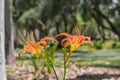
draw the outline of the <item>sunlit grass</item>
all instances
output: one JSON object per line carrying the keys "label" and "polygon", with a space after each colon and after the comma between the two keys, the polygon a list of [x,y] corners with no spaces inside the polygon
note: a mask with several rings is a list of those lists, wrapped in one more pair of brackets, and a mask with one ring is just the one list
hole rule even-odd
{"label": "sunlit grass", "polygon": [[[107,67],[111,67],[120,68],[120,57],[71,57],[70,61],[71,61],[78,65],[85,66],[98,66]],[[27,58],[23,60],[22,60],[18,58],[16,60],[18,64],[28,65],[31,64],[32,66],[32,61],[28,58]],[[62,62],[62,57],[59,58],[58,56],[55,60],[55,64],[58,66],[62,66],[61,65],[63,61]],[[40,64],[40,62],[36,60],[36,62],[39,66]]]}
{"label": "sunlit grass", "polygon": [[91,52],[94,53],[99,53],[97,54],[102,53],[100,54],[105,53],[111,53],[120,52],[120,49],[101,49],[99,50],[95,50]]}
{"label": "sunlit grass", "polygon": [[91,57],[93,58],[87,57],[78,57],[76,58],[77,57],[70,59],[78,65],[86,66],[90,65],[91,66],[97,66],[110,67],[120,68],[120,57]]}

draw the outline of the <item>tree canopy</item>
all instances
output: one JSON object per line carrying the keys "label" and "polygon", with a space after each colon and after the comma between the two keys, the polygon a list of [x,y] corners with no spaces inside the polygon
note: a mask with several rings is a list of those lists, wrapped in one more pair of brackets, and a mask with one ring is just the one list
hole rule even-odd
{"label": "tree canopy", "polygon": [[[67,1],[61,0],[21,0],[13,0],[13,15],[14,21],[19,27],[23,27],[31,31],[34,31],[35,29],[39,29],[39,33],[43,33],[39,35],[42,37],[46,35],[53,35],[64,31],[67,32],[72,33],[75,24],[79,24],[81,26],[85,27],[89,25],[90,27],[86,33],[86,34],[91,35],[94,39],[98,35],[96,31],[96,28],[104,41],[105,39],[106,32],[107,30],[107,34],[112,34],[117,35],[120,39],[120,19],[119,21],[120,15],[120,0],[65,0]],[[42,22],[44,25],[44,26],[41,24]]]}

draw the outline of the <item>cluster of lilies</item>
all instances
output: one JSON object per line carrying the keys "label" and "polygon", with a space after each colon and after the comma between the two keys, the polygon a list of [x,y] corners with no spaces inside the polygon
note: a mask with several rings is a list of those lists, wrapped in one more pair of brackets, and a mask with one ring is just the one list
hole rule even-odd
{"label": "cluster of lilies", "polygon": [[[92,47],[93,45],[93,44],[90,38],[90,37],[82,35],[80,35],[79,31],[77,28],[77,33],[76,35],[72,35],[68,33],[64,32],[59,34],[54,37],[45,37],[41,39],[37,42],[34,42],[33,39],[33,32],[29,37],[29,42],[28,40],[27,44],[25,44],[23,49],[19,51],[19,57],[22,58],[24,57],[22,56],[21,55],[22,52],[26,53],[30,53],[39,57],[45,60],[46,57],[43,55],[40,47],[42,46],[44,50],[47,50],[48,43],[46,42],[49,40],[56,42],[59,42],[55,39],[60,36],[64,36],[66,37],[62,39],[60,43],[63,47],[63,54],[65,58],[64,59],[64,76],[63,80],[65,80],[66,70],[66,66],[67,62],[71,55],[73,51],[75,51],[80,45],[84,43],[89,43]],[[68,45],[68,42],[70,47],[69,52],[66,52],[64,51],[65,49]],[[57,74],[55,72],[56,78],[58,80]],[[54,67],[53,68],[54,70]]]}

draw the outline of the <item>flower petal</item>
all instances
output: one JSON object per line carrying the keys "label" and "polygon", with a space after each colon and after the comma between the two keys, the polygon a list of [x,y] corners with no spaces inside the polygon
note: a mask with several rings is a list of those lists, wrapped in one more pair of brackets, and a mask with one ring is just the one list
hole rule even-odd
{"label": "flower petal", "polygon": [[40,41],[42,40],[47,41],[45,40],[50,40],[57,41],[55,38],[49,37],[45,37],[40,40]]}
{"label": "flower petal", "polygon": [[55,36],[56,39],[58,36],[62,36],[63,35],[67,37],[71,37],[71,35],[65,32],[61,33]]}
{"label": "flower petal", "polygon": [[44,47],[45,49],[47,46],[47,42],[43,40],[40,40],[40,45],[41,43]]}
{"label": "flower petal", "polygon": [[18,52],[18,56],[22,59],[25,57],[21,56],[21,53],[25,51],[23,49]]}
{"label": "flower petal", "polygon": [[34,38],[33,33],[34,32],[32,32],[29,37],[29,42],[32,42],[33,40],[33,36]]}
{"label": "flower petal", "polygon": [[88,42],[93,48],[94,46],[93,42],[92,42],[90,37],[86,37],[86,41],[84,42]]}
{"label": "flower petal", "polygon": [[63,38],[65,39],[62,39],[61,44],[63,46],[67,46],[63,43],[67,40],[67,38]]}
{"label": "flower petal", "polygon": [[43,38],[39,41],[41,45],[42,43],[45,49],[47,45],[47,43],[46,41],[48,40],[57,41],[55,38],[50,37],[45,37]]}

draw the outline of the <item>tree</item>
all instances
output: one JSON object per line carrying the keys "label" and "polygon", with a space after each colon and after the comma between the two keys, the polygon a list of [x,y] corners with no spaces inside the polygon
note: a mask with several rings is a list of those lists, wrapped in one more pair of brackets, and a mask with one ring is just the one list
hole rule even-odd
{"label": "tree", "polygon": [[[84,21],[84,24],[81,25],[86,25],[88,22],[93,21],[95,25],[98,30],[99,33],[104,42],[105,38],[105,31],[108,30],[111,32],[115,34],[119,37],[120,37],[120,31],[119,24],[120,26],[120,21],[118,20],[120,16],[120,9],[119,0],[115,0],[118,2],[114,2],[114,0],[65,0],[67,1],[61,0],[28,0],[30,1],[24,0],[13,0],[14,11],[19,12],[19,15],[15,18],[14,16],[15,23],[19,24],[18,25],[18,26],[22,26],[28,30],[29,31],[35,31],[35,29],[38,29],[40,38],[50,34],[52,35],[57,34],[64,31],[65,32],[72,33],[73,31],[74,26],[76,23],[80,23],[82,22],[78,22],[77,17],[78,12],[81,17],[82,15],[82,21]],[[38,23],[38,20],[42,20],[42,21],[45,25],[45,27],[42,27],[42,25]],[[22,6],[19,4],[24,3]],[[93,28],[94,30],[94,27],[90,27]],[[97,27],[96,25],[97,23]],[[93,26],[92,24],[91,26]]]}
{"label": "tree", "polygon": [[[90,18],[94,18],[94,19],[99,26],[98,27],[104,28],[100,30],[104,31],[103,30],[103,29],[111,31],[115,34],[118,35],[119,39],[120,37],[120,23],[119,25],[120,21],[118,19],[120,16],[120,9],[117,7],[120,7],[119,3],[120,3],[118,0],[115,0],[118,2],[114,2],[114,0],[83,0],[82,2],[81,0],[81,4],[80,2],[82,8],[81,9],[81,13],[84,20],[85,21],[92,19]],[[105,38],[103,37],[102,37],[103,39]]]}
{"label": "tree", "polygon": [[11,17],[10,4],[11,0],[5,0],[5,49],[6,63],[9,64],[14,64],[15,62],[15,58],[13,54],[14,50],[14,45],[13,47],[14,42],[13,41],[12,29],[11,22]]}
{"label": "tree", "polygon": [[[79,0],[73,1],[75,0],[68,1],[70,0],[63,1],[65,0],[50,0],[52,1],[46,0],[39,0],[33,1],[35,0],[30,0],[29,2],[22,0],[14,0],[13,2],[14,10],[19,12],[20,14],[17,19],[17,21],[15,17],[14,19],[17,24],[22,24],[22,26],[23,26],[27,29],[32,29],[33,32],[36,29],[34,28],[38,28],[40,32],[42,32],[41,36],[44,37],[44,36],[49,34],[50,30],[51,29],[55,28],[57,32],[55,33],[59,33],[61,30],[67,32],[72,33],[73,27],[77,22],[76,20],[76,16],[75,15],[77,11],[77,7],[79,3]],[[38,24],[38,20],[42,20],[45,25],[45,27],[40,27],[40,24]],[[26,5],[19,5],[20,3],[24,3]],[[35,5],[33,6],[28,6],[30,5]],[[54,34],[53,32],[52,34]]]}
{"label": "tree", "polygon": [[4,5],[5,1],[4,0],[0,0],[0,13],[1,11],[0,16],[0,69],[1,67],[0,73],[1,71],[0,75],[1,77],[0,78],[3,80],[7,80],[6,77],[6,72],[5,59],[5,34],[4,36],[5,32],[4,29],[5,29],[4,25],[5,27],[4,23],[5,25],[4,20],[4,15],[5,11],[4,13],[5,5],[4,7],[5,3]]}

